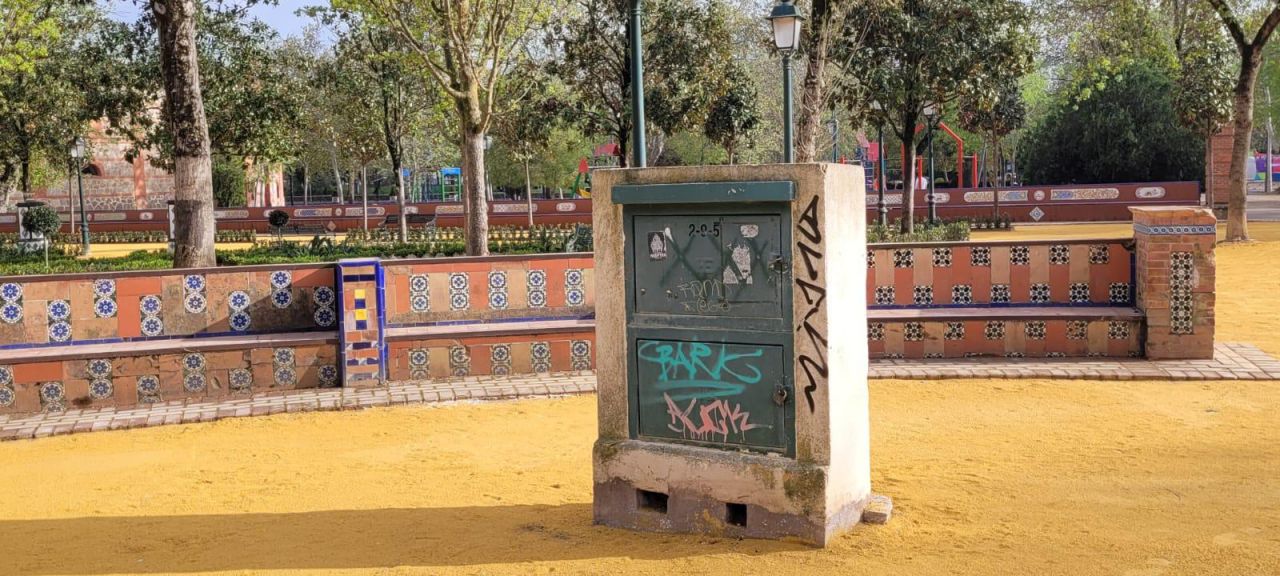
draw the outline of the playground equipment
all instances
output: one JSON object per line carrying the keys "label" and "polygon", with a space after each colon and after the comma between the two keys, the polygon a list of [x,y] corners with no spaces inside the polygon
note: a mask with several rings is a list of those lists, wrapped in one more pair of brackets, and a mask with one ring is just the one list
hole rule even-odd
{"label": "playground equipment", "polygon": [[617,168],[620,164],[620,147],[615,143],[608,143],[603,145],[596,146],[590,158],[582,158],[579,163],[578,170],[573,187],[575,197],[591,198],[591,170],[603,168]]}

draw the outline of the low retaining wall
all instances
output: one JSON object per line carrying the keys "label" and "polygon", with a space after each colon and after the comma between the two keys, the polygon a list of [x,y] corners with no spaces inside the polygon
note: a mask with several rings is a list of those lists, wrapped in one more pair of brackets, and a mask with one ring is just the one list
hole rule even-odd
{"label": "low retaining wall", "polygon": [[1132,239],[1098,239],[1063,241],[974,242],[870,245],[867,256],[870,354],[874,358],[1077,357],[1213,358],[1214,248],[1216,222],[1209,210],[1192,207],[1133,207],[1134,233]]}
{"label": "low retaining wall", "polygon": [[[1198,205],[1200,201],[1200,182],[1190,181],[1144,183],[1035,186],[1000,188],[999,213],[1017,222],[1124,222],[1130,220],[1129,206],[1161,207]],[[940,188],[936,190],[938,216],[944,219],[975,219],[988,218],[994,215],[994,188],[966,189]],[[902,218],[904,192],[900,190],[886,191],[886,204],[889,208],[889,220]],[[874,189],[867,188],[868,223],[878,221],[878,195]],[[915,208],[917,218],[928,216],[927,190],[917,190]]]}
{"label": "low retaining wall", "polygon": [[[305,206],[220,208],[215,211],[218,230],[254,230],[260,233],[270,232],[266,214],[280,209],[290,215],[288,230],[298,226],[310,229],[322,229],[332,223],[336,231],[342,232],[363,228],[364,208],[361,204],[319,204]],[[94,232],[121,231],[169,230],[167,209],[144,210],[96,210],[89,213],[90,228]],[[591,200],[579,199],[534,200],[534,215],[536,224],[591,224]],[[434,216],[437,227],[461,227],[465,223],[461,203],[432,202],[408,204],[406,213]],[[528,208],[525,201],[491,201],[488,206],[490,226],[527,226]],[[370,229],[381,227],[387,216],[400,214],[396,203],[374,203],[368,207]],[[0,232],[17,233],[17,215],[0,213]],[[78,233],[78,214],[73,222],[64,222],[64,233]]]}
{"label": "low retaining wall", "polygon": [[[19,277],[0,282],[0,413],[23,413],[265,393],[330,386],[371,386],[387,381],[594,370],[594,263],[589,254],[546,255],[406,260],[353,260],[333,264],[242,267]],[[1208,209],[1134,208],[1134,239],[1027,242],[977,242],[870,246],[867,254],[870,355],[874,358],[967,357],[971,356],[1208,358],[1213,356],[1215,220]]]}
{"label": "low retaining wall", "polygon": [[[0,404],[0,413],[130,405],[187,398],[196,399],[342,385],[352,368],[343,345],[355,299],[355,283],[345,290],[335,264],[242,267],[20,277],[0,282]],[[593,369],[593,262],[589,255],[543,255],[389,261],[367,299],[381,292],[385,305],[367,319],[384,332],[378,346],[382,376],[396,380],[588,370]]]}

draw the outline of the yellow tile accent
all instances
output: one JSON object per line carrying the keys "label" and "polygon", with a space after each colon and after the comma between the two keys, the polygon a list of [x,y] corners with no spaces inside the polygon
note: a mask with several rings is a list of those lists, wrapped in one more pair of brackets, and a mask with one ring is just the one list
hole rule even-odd
{"label": "yellow tile accent", "polygon": [[355,300],[356,299],[365,299],[365,290],[363,289],[356,289],[354,293]]}
{"label": "yellow tile accent", "polygon": [[367,320],[368,316],[368,311],[364,309],[358,309],[354,311],[356,321]]}

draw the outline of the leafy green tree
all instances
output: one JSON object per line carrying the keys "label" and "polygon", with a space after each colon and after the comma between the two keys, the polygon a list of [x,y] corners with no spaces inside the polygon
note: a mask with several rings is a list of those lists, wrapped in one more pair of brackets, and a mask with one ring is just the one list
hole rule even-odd
{"label": "leafy green tree", "polygon": [[[877,2],[883,0],[811,0],[808,18],[808,31],[802,37],[800,54],[805,63],[798,113],[796,120],[795,157],[797,162],[811,162],[815,159],[817,138],[822,123],[821,116],[828,107],[828,80],[826,70],[832,43],[841,35],[846,11],[854,2]],[[863,30],[872,22],[852,23]],[[856,40],[857,34],[852,32],[845,37],[848,41]]]}
{"label": "leafy green tree", "polygon": [[[733,59],[734,40],[728,25],[728,8],[721,2],[713,0],[704,4],[679,0],[647,0],[644,7],[643,45],[646,120],[661,132],[650,137],[651,157],[659,163],[663,138],[683,130],[701,126],[713,100],[725,90],[724,63]],[[632,130],[629,97],[631,86],[628,29],[629,0],[574,0],[570,18],[552,35],[562,56],[553,64],[553,70],[573,92],[569,114],[585,133],[593,135],[610,135],[620,147],[623,165],[627,165]]]}
{"label": "leafy green tree", "polygon": [[[175,266],[214,266],[214,238],[212,164],[214,154],[260,166],[288,159],[295,155],[300,90],[279,51],[275,50],[275,33],[263,22],[248,17],[242,7],[188,0],[148,0],[149,9],[135,26],[117,33],[114,55],[128,64],[112,71],[111,122],[115,132],[134,140],[134,152],[155,151],[152,163],[172,169],[175,179]],[[157,116],[153,111],[153,100],[162,94],[162,105]]]}
{"label": "leafy green tree", "polygon": [[553,81],[543,68],[531,62],[526,62],[512,73],[512,78],[506,86],[510,93],[504,94],[504,109],[495,122],[494,136],[510,151],[513,158],[523,166],[525,195],[527,206],[528,224],[531,228],[534,224],[531,165],[537,155],[545,154],[553,129],[557,127],[560,107],[565,100],[564,87]]}
{"label": "leafy green tree", "polygon": [[1060,94],[1054,101],[1048,114],[1030,129],[1022,141],[1024,176],[1029,183],[1043,184],[1162,181],[1199,179],[1202,171],[1203,140],[1190,129],[1181,124],[1173,105],[1173,81],[1162,65],[1136,62],[1121,71],[1102,89],[1094,90],[1088,100],[1078,100],[1074,94]]}
{"label": "leafy green tree", "polygon": [[751,144],[760,123],[758,93],[755,85],[739,65],[730,63],[727,74],[728,86],[726,91],[712,102],[709,114],[703,128],[703,132],[706,137],[726,150],[728,164],[734,164],[735,154],[741,144]]}
{"label": "leafy green tree", "polygon": [[86,131],[90,122],[102,113],[102,95],[112,88],[101,76],[83,73],[83,69],[106,68],[111,63],[102,59],[103,30],[112,26],[95,6],[60,5],[45,12],[44,21],[52,21],[59,32],[51,35],[38,51],[27,51],[28,55],[39,54],[12,66],[10,71],[0,75],[0,188],[5,191],[0,206],[9,205],[10,179],[15,179],[24,198],[30,194],[34,177],[44,165],[59,166],[54,172],[65,174],[66,159],[72,142]]}
{"label": "leafy green tree", "polygon": [[404,174],[406,137],[415,129],[421,127],[427,113],[438,99],[438,87],[411,69],[414,55],[402,37],[382,24],[371,20],[358,13],[339,10],[313,11],[313,14],[329,24],[338,37],[335,49],[338,68],[350,74],[346,85],[356,90],[355,96],[364,101],[364,109],[377,111],[381,135],[395,183],[396,195],[400,208],[398,228],[401,240],[408,241],[407,212],[405,208],[407,196]]}
{"label": "leafy green tree", "polygon": [[1211,193],[1212,138],[1231,118],[1233,78],[1231,72],[1236,66],[1234,48],[1218,23],[1209,5],[1203,0],[1170,0],[1174,26],[1173,40],[1180,71],[1175,82],[1173,104],[1183,125],[1191,129],[1205,141],[1205,194]]}
{"label": "leafy green tree", "polygon": [[914,231],[915,155],[925,108],[932,105],[942,112],[962,98],[984,98],[997,94],[1010,78],[1020,78],[1030,67],[1034,46],[1029,30],[1029,11],[1017,0],[905,0],[899,5],[872,3],[853,5],[846,17],[850,22],[875,22],[865,32],[848,26],[833,47],[833,55],[844,64],[841,77],[842,99],[853,114],[889,128],[905,146],[903,232]]}
{"label": "leafy green tree", "polygon": [[150,0],[151,16],[158,38],[159,76],[163,81],[163,106],[161,114],[169,136],[164,142],[168,144],[174,167],[174,264],[176,268],[216,266],[214,208],[210,140],[201,83],[196,32],[199,6],[194,0]]}
{"label": "leafy green tree", "polygon": [[547,5],[540,1],[512,0],[340,0],[335,6],[362,11],[373,20],[395,31],[415,55],[419,73],[434,80],[454,104],[460,129],[467,251],[470,256],[488,254],[488,227],[485,173],[485,137],[491,127],[505,73],[522,60],[527,36],[547,18]]}
{"label": "leafy green tree", "polygon": [[58,4],[47,0],[0,0],[0,45],[0,83],[12,74],[31,73],[34,69],[35,63],[47,55],[50,45],[56,42],[61,33]]}
{"label": "leafy green tree", "polygon": [[[999,217],[999,186],[1003,179],[1004,161],[1004,139],[1015,130],[1021,128],[1026,119],[1027,108],[1022,96],[1022,90],[1019,82],[1014,79],[1007,79],[994,97],[970,96],[961,102],[959,113],[960,124],[965,129],[982,135],[994,152],[996,171],[993,181],[997,182],[994,192],[993,214]],[[987,155],[986,162],[991,162],[991,155]]]}
{"label": "leafy green tree", "polygon": [[1232,167],[1229,187],[1227,241],[1245,241],[1249,239],[1246,214],[1247,206],[1245,175],[1245,163],[1251,155],[1251,142],[1253,127],[1254,90],[1263,60],[1264,50],[1277,26],[1280,26],[1280,3],[1274,3],[1269,11],[1265,10],[1258,15],[1265,15],[1251,37],[1246,33],[1245,26],[1237,15],[1234,5],[1226,0],[1206,0],[1211,4],[1236,47],[1239,57],[1239,67],[1234,88],[1234,98],[1232,114],[1235,129],[1232,154]]}

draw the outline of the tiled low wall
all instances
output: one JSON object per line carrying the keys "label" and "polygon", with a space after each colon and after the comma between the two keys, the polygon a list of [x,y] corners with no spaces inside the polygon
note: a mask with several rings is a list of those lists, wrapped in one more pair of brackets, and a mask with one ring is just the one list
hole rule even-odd
{"label": "tiled low wall", "polygon": [[869,347],[872,358],[955,358],[978,357],[1034,358],[1096,357],[1138,357],[1142,355],[1142,319],[1059,319],[1049,318],[1026,320],[993,318],[985,320],[954,319],[886,322],[873,320],[869,325]]}
{"label": "tiled low wall", "polygon": [[59,346],[118,341],[124,342],[164,338],[268,333],[335,329],[336,320],[333,314],[334,282],[332,265],[279,265],[183,270],[146,271],[13,277],[0,282],[0,349],[53,345]]}
{"label": "tiled low wall", "polygon": [[1028,242],[978,242],[871,245],[868,250],[868,306],[872,308],[993,305],[1133,305],[1134,242],[1129,239]]}
{"label": "tiled low wall", "polygon": [[484,320],[581,315],[594,308],[594,290],[593,261],[590,254],[568,256],[553,254],[517,258],[397,260],[385,261],[387,298],[387,325],[393,327],[465,320]]}
{"label": "tiled low wall", "polygon": [[140,355],[130,355],[126,349],[100,357],[8,364],[0,364],[0,413],[22,413],[125,406],[188,399],[195,400],[333,386],[337,384],[336,347],[321,341],[315,344],[272,347],[257,347],[220,351],[198,351]]}
{"label": "tiled low wall", "polygon": [[869,350],[873,358],[1060,357],[1133,357],[1143,355],[1144,317],[1135,307],[1135,243],[1129,239],[1100,239],[1096,240],[1027,242],[970,242],[872,245],[868,250]]}
{"label": "tiled low wall", "polygon": [[0,326],[0,413],[132,405],[162,401],[209,398],[343,385],[349,352],[341,345],[347,327],[343,311],[361,301],[373,313],[362,318],[380,333],[374,358],[383,364],[373,385],[381,381],[590,370],[594,364],[592,259],[587,255],[554,255],[371,261],[379,271],[374,282],[341,284],[335,264],[15,277],[0,283],[0,299],[10,315]]}

